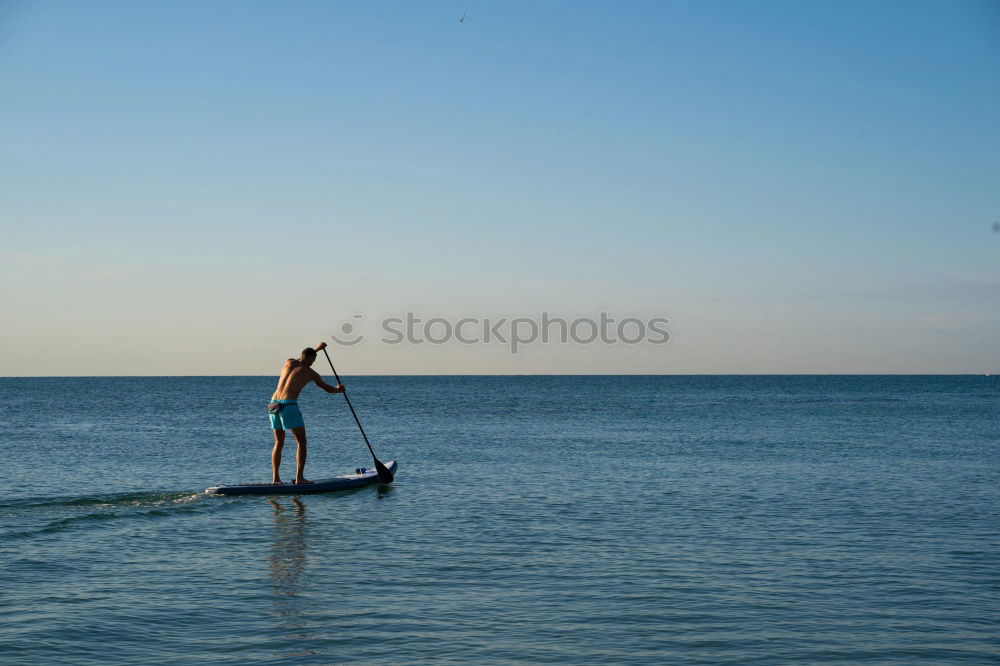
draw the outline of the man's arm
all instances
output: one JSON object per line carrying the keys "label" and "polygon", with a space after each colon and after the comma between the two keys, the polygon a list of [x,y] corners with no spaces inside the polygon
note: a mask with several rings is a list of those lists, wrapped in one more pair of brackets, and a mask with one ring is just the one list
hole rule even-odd
{"label": "man's arm", "polygon": [[313,380],[315,384],[324,390],[329,393],[340,393],[344,392],[344,388],[342,384],[338,384],[337,386],[332,386],[326,383],[316,371],[313,371]]}

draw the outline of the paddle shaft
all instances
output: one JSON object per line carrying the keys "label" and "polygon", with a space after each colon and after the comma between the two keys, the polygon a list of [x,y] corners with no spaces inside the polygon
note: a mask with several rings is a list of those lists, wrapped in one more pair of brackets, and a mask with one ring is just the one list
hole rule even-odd
{"label": "paddle shaft", "polygon": [[[351,403],[345,387],[343,393],[345,400],[369,450],[374,457],[375,455],[358,417]],[[327,359],[338,385],[342,385],[342,383],[325,348],[324,347],[323,352]]]}

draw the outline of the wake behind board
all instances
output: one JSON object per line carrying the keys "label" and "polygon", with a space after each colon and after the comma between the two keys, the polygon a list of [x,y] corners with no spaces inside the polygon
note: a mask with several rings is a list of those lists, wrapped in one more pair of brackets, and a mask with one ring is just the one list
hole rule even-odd
{"label": "wake behind board", "polygon": [[[372,468],[360,474],[354,473],[316,481],[311,484],[262,484],[240,485],[224,485],[214,486],[206,489],[205,493],[209,495],[250,495],[305,494],[329,492],[359,487],[380,482],[376,470]],[[391,473],[395,474],[397,467],[396,461],[389,461],[384,464]]]}

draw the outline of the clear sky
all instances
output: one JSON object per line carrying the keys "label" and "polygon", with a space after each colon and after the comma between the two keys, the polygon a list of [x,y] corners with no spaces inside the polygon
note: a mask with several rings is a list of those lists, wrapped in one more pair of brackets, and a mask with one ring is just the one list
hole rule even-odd
{"label": "clear sky", "polygon": [[4,299],[0,375],[267,374],[359,313],[368,327],[385,316],[563,317],[667,317],[671,339],[666,345],[530,345],[515,355],[502,345],[384,345],[373,338],[333,352],[342,373],[1000,373],[1000,176],[1000,3],[993,1],[454,2],[121,2],[0,0],[0,293]]}

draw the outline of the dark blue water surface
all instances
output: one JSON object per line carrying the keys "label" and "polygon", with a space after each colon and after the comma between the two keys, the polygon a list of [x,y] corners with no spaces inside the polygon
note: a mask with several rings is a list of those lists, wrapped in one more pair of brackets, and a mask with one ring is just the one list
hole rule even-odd
{"label": "dark blue water surface", "polygon": [[[217,498],[201,493],[210,484],[269,480],[270,433],[265,408],[274,377],[66,378],[0,378],[3,462],[0,469],[0,662],[7,664],[477,663],[754,664],[997,664],[1000,655],[1000,388],[984,377],[731,377],[632,376],[628,377],[361,377],[344,379],[380,459],[400,461],[396,484],[323,495]],[[315,479],[340,474],[371,462],[342,398],[309,388],[300,401],[310,435],[309,475]],[[295,444],[287,444],[284,475],[291,479]]]}

